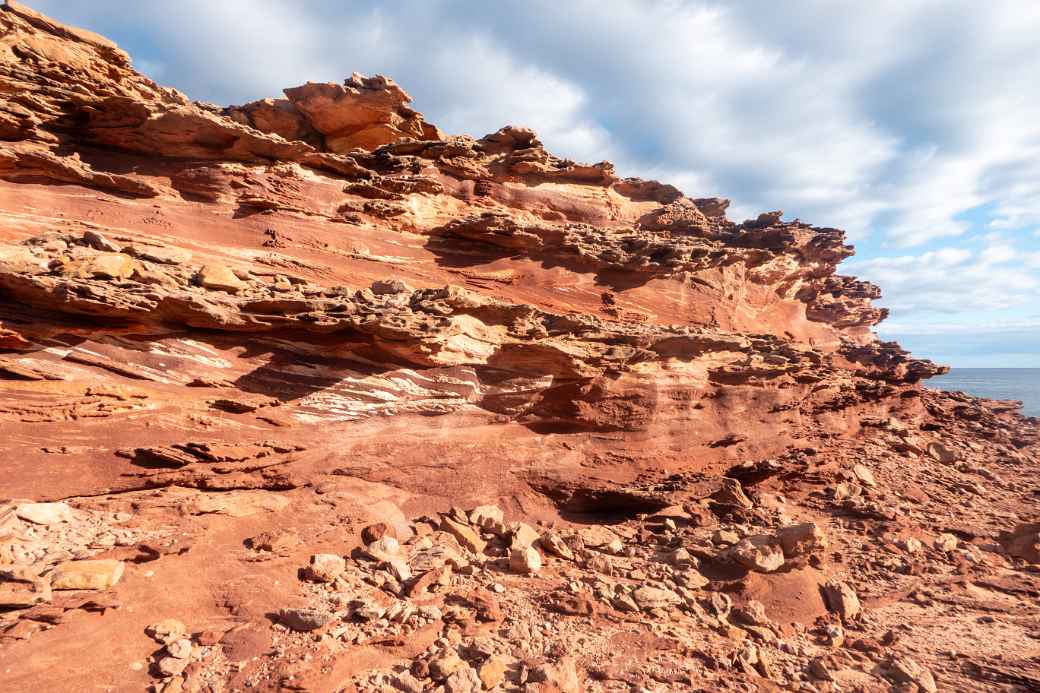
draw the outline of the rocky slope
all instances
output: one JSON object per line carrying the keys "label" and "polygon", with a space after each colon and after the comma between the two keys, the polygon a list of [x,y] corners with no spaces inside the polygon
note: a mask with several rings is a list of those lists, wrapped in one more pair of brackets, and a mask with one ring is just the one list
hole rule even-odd
{"label": "rocky slope", "polygon": [[445,135],[410,107],[407,92],[387,78],[355,75],[341,83],[286,88],[285,96],[227,108],[196,102],[135,72],[126,54],[105,38],[58,23],[9,0],[0,12],[0,629],[0,688],[11,691],[80,689],[188,691],[287,690],[341,691],[1036,690],[1040,685],[1037,424],[1009,404],[928,390],[921,382],[942,369],[874,336],[879,288],[835,272],[852,251],[841,232],[766,213],[742,223],[726,218],[726,199],[690,199],[668,184],[619,177],[609,163],[581,164],[551,155],[530,130],[509,126],[480,139]]}

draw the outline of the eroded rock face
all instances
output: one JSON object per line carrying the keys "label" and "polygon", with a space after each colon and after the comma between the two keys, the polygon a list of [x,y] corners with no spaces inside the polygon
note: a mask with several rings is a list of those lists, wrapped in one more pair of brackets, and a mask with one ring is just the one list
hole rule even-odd
{"label": "eroded rock face", "polygon": [[[779,211],[731,221],[724,198],[689,198],[670,184],[619,177],[609,162],[585,164],[554,156],[527,127],[507,126],[483,137],[447,136],[423,120],[399,85],[380,76],[288,88],[284,96],[226,108],[198,103],[141,75],[111,42],[8,2],[0,13],[0,467],[6,501],[0,507],[0,659],[25,663],[0,672],[3,690],[47,690],[112,684],[163,689],[454,690],[745,690],[761,678],[776,688],[914,686],[971,690],[981,681],[1034,681],[1033,641],[1023,618],[987,638],[988,619],[1035,594],[1036,530],[1036,422],[1017,415],[1016,405],[927,390],[921,382],[943,369],[873,335],[880,288],[837,272],[852,250],[841,231],[784,219]],[[120,645],[85,662],[80,643],[98,637]],[[937,642],[972,661],[951,672]],[[56,657],[70,660],[83,681],[47,664]]]}

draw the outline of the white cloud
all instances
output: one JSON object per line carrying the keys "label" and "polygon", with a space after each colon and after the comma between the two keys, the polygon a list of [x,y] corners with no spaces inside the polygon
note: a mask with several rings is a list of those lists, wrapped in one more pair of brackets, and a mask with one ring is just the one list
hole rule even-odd
{"label": "white cloud", "polygon": [[1026,318],[1022,319],[989,320],[977,321],[971,323],[934,321],[925,323],[913,321],[909,322],[894,322],[886,323],[885,330],[894,334],[909,335],[924,335],[991,334],[1025,333],[1040,331],[1040,318]]}
{"label": "white cloud", "polygon": [[920,254],[873,258],[850,263],[849,270],[883,287],[884,297],[881,303],[891,309],[894,318],[883,328],[890,333],[905,329],[904,324],[919,323],[921,316],[940,314],[976,314],[972,324],[986,323],[986,313],[1033,305],[1040,299],[1040,277],[1034,271],[1040,254],[1021,254],[1010,244],[996,243],[974,252],[961,248],[949,247]]}

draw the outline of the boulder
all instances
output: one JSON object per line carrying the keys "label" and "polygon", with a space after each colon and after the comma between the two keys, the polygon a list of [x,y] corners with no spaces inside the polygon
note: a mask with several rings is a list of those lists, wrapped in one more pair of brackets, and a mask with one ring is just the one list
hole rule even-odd
{"label": "boulder", "polygon": [[438,134],[436,128],[424,122],[421,115],[407,106],[412,98],[392,80],[380,75],[368,77],[355,73],[342,84],[309,82],[303,85],[283,90],[288,100],[305,117],[312,128],[323,135],[326,150],[336,153],[345,153],[355,148],[372,149],[406,138],[421,139],[435,138]]}

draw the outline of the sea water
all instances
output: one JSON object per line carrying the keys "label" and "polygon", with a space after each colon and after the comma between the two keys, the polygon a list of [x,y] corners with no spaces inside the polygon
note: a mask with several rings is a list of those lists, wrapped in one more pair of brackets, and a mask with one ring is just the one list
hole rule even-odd
{"label": "sea water", "polygon": [[987,368],[953,368],[948,374],[931,378],[924,382],[926,386],[949,391],[962,391],[971,395],[992,399],[1009,400],[1019,400],[1023,402],[1023,414],[1031,416],[1040,416],[1040,368],[1021,368],[1009,369]]}

